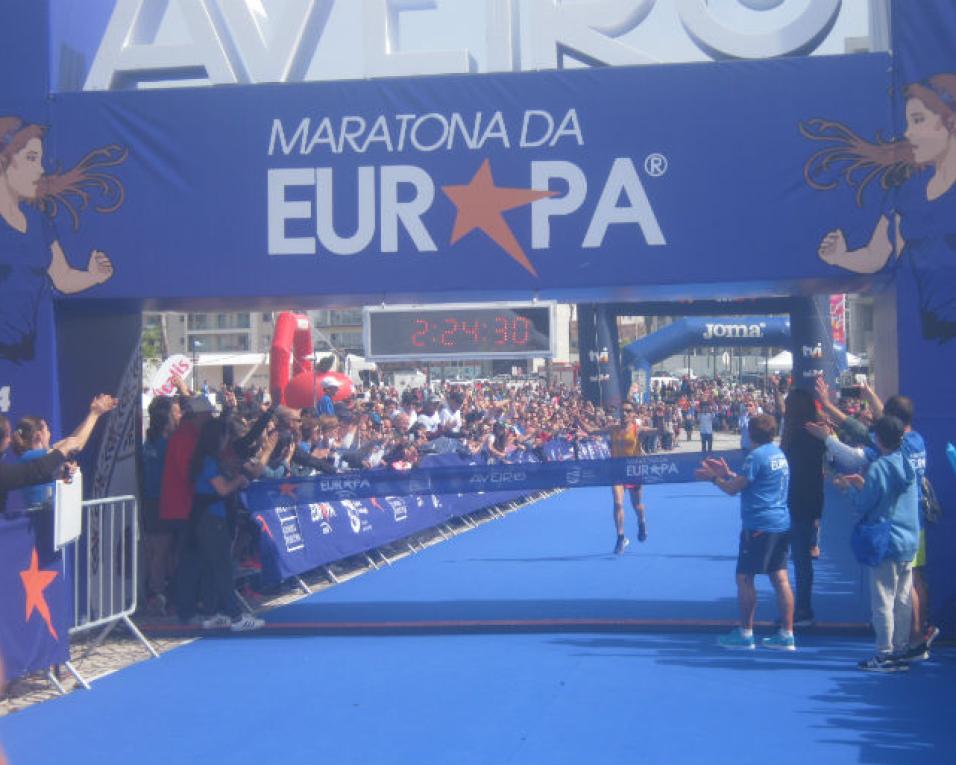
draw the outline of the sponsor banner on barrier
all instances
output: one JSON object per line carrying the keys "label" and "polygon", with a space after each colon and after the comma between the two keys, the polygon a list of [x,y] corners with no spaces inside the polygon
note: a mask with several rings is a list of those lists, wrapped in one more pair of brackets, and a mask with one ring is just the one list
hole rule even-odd
{"label": "sponsor banner on barrier", "polygon": [[596,486],[629,483],[657,484],[694,481],[694,471],[700,464],[700,454],[664,454],[633,457],[480,465],[439,465],[402,471],[388,469],[274,481],[257,481],[247,489],[247,501],[251,510],[274,506],[284,501],[295,504],[370,497],[460,493],[491,490],[524,492],[571,486]]}
{"label": "sponsor banner on barrier", "polygon": [[520,493],[482,492],[472,494],[421,494],[413,496],[386,496],[292,504],[264,508],[254,511],[253,516],[260,529],[260,550],[262,554],[263,576],[267,581],[277,581],[306,572],[328,563],[383,545],[436,526],[455,517],[516,498]]}
{"label": "sponsor banner on barrier", "polygon": [[[423,531],[448,520],[548,488],[597,486],[618,483],[658,484],[690,481],[701,457],[697,454],[669,454],[627,458],[608,458],[607,444],[597,440],[574,444],[554,440],[541,450],[552,461],[543,463],[530,453],[519,453],[514,461],[504,464],[470,464],[456,453],[426,457],[423,467],[401,472],[386,469],[331,476],[321,476],[283,481],[256,481],[246,491],[246,502],[259,528],[264,578],[275,582]],[[728,461],[737,464],[744,453],[735,451]]]}

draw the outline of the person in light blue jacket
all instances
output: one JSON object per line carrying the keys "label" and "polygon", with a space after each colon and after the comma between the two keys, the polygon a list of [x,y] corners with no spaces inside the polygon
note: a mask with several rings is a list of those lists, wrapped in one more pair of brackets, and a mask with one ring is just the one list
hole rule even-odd
{"label": "person in light blue jacket", "polygon": [[903,422],[896,417],[884,416],[875,425],[876,442],[882,455],[869,465],[865,477],[858,474],[840,476],[834,482],[842,488],[852,487],[855,491],[853,503],[868,524],[888,518],[890,525],[890,536],[888,549],[884,558],[877,566],[869,568],[870,594],[873,626],[876,636],[876,655],[859,663],[858,667],[864,671],[895,672],[908,670],[910,666],[899,658],[908,648],[912,615],[912,562],[917,552],[919,527],[916,471],[900,449],[905,429]]}

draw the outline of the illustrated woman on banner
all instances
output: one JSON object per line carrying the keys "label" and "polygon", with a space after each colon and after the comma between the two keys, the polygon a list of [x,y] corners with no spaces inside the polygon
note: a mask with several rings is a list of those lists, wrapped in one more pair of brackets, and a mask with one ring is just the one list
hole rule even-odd
{"label": "illustrated woman on banner", "polygon": [[904,140],[867,142],[842,124],[814,119],[800,129],[807,138],[832,143],[812,156],[803,169],[807,182],[816,189],[833,189],[837,184],[832,175],[842,176],[857,192],[858,205],[868,184],[878,178],[883,189],[897,188],[866,244],[851,250],[841,229],[826,234],[818,248],[818,256],[827,263],[859,273],[876,273],[901,258],[911,266],[918,290],[924,338],[945,341],[956,336],[956,151],[956,74],[937,74],[922,82],[909,84],[904,91],[906,128]]}
{"label": "illustrated woman on banner", "polygon": [[112,262],[103,252],[92,250],[85,269],[72,268],[60,243],[53,221],[61,207],[70,214],[75,230],[79,224],[79,214],[89,202],[91,193],[99,194],[106,202],[95,210],[107,213],[115,211],[123,202],[124,190],[119,180],[102,169],[120,164],[127,156],[126,150],[114,145],[92,151],[69,171],[46,175],[43,166],[43,139],[47,128],[40,125],[27,123],[15,116],[0,116],[0,359],[22,363],[34,359],[38,308],[53,288],[64,294],[75,294],[107,281],[113,274]]}

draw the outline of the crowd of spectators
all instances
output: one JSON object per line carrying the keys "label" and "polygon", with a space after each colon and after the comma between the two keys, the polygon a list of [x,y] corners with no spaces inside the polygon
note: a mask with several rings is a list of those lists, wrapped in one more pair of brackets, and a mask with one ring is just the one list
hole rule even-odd
{"label": "crowd of spectators", "polygon": [[519,451],[532,451],[544,460],[542,446],[556,439],[567,439],[572,451],[580,441],[590,439],[590,433],[617,420],[570,388],[550,388],[538,381],[521,384],[447,384],[439,389],[396,389],[379,385],[339,401],[334,389],[325,390],[320,407],[298,410],[275,404],[261,391],[226,387],[193,395],[179,379],[179,397],[156,397],[149,402],[143,453],[143,523],[146,552],[146,584],[149,606],[157,614],[173,610],[182,622],[241,631],[258,628],[262,621],[243,613],[230,586],[235,566],[255,568],[257,528],[242,507],[240,492],[251,479],[273,479],[365,469],[410,469],[428,454],[455,452],[465,458],[489,462],[509,462]]}
{"label": "crowd of spectators", "polygon": [[[176,612],[181,620],[239,630],[256,629],[262,621],[242,612],[231,589],[234,550],[240,558],[255,558],[255,525],[244,521],[239,492],[250,480],[383,468],[403,470],[415,466],[425,454],[453,452],[485,462],[508,461],[524,450],[543,458],[543,445],[564,439],[573,447],[596,434],[621,429],[621,411],[606,409],[584,399],[578,390],[535,381],[447,383],[435,388],[373,387],[339,401],[334,388],[325,391],[321,408],[297,411],[271,403],[264,391],[224,388],[193,396],[184,387],[180,399],[153,399],[149,409],[150,424],[144,447],[144,521],[147,534],[148,583],[154,606],[163,607],[166,593],[174,593]],[[911,433],[912,405],[896,396],[884,406],[866,385],[835,402],[822,382],[815,395],[790,388],[788,380],[772,376],[766,390],[719,379],[685,378],[675,385],[656,387],[649,402],[633,387],[623,405],[645,452],[673,448],[683,429],[689,439],[698,428],[704,452],[710,451],[713,431],[740,432],[742,448],[755,450],[778,437],[793,477],[782,503],[790,517],[787,544],[796,572],[796,615],[791,604],[787,623],[812,624],[813,561],[818,555],[825,465],[835,474],[852,468],[859,477],[837,481],[847,490],[862,491],[869,466],[902,447],[922,474],[926,451],[917,453],[918,437],[906,434],[900,445],[879,440],[887,411],[894,413],[902,432]],[[923,578],[917,573],[915,589],[904,572],[895,577],[891,596],[874,584],[873,607],[882,641],[876,659],[860,664],[864,669],[895,669],[927,654],[934,632],[927,625]],[[903,601],[917,605],[904,639],[888,625]],[[751,421],[763,427],[761,444],[750,443]],[[792,635],[783,639],[783,647],[792,646]],[[889,654],[885,644],[889,633],[893,637]],[[910,561],[892,561],[906,568]],[[712,473],[719,480],[723,467]]]}

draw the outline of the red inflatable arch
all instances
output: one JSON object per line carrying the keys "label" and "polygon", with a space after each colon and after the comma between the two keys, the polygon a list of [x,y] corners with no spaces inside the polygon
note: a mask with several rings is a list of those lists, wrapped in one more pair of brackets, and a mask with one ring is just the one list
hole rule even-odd
{"label": "red inflatable arch", "polygon": [[339,401],[347,399],[353,393],[352,382],[346,375],[334,371],[316,372],[313,359],[314,353],[311,323],[307,316],[290,312],[281,312],[277,318],[270,353],[270,390],[273,401],[295,408],[311,408],[323,394],[323,385],[327,379],[335,380],[339,387],[332,400]]}

